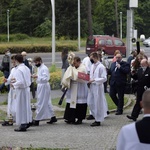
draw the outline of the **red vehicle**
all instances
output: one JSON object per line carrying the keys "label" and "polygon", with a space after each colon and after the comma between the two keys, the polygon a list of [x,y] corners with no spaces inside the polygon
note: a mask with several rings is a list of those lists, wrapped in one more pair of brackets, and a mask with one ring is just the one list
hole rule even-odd
{"label": "red vehicle", "polygon": [[86,44],[86,54],[91,54],[89,53],[94,52],[101,49],[109,56],[107,57],[113,57],[115,50],[120,50],[120,51],[124,57],[125,55],[126,57],[126,48],[125,44],[121,39],[114,37],[113,37],[106,35],[93,35],[93,37],[88,37]]}

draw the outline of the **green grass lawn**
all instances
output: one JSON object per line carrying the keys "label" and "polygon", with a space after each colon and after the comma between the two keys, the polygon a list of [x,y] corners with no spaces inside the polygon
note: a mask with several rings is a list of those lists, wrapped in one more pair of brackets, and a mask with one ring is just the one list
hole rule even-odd
{"label": "green grass lawn", "polygon": [[[112,100],[111,99],[109,95],[110,94],[106,94],[105,93],[108,106],[108,109],[111,110],[116,109],[116,107]],[[60,108],[63,108],[64,109],[66,105],[65,98],[64,100],[62,104],[63,105],[58,105],[59,99],[61,98],[54,98],[56,99],[52,99],[52,103],[55,107],[56,106]],[[1,110],[0,111],[0,120],[2,120],[6,118],[6,112],[5,112]],[[57,117],[62,117],[64,113],[64,111],[55,111],[56,118]],[[36,103],[36,99],[32,99],[31,102],[32,103]],[[7,105],[7,104],[6,100],[5,102],[1,103],[0,104],[1,105]],[[125,97],[125,100],[124,102],[126,105],[127,101],[127,97]],[[87,115],[89,112],[89,108],[87,111]]]}
{"label": "green grass lawn", "polygon": [[[39,38],[34,37],[30,37],[30,38],[23,40],[19,41],[7,42],[0,42],[1,47],[2,46],[6,46],[4,45],[8,46],[8,45],[10,46],[15,45],[19,45],[23,46],[27,45],[28,46],[33,45],[31,46],[36,45],[51,45],[52,41],[53,40],[49,37]],[[56,38],[56,46],[57,44],[60,45],[58,44],[64,45],[62,44],[66,45],[67,44],[78,45],[78,39],[76,40],[57,40]],[[86,39],[81,39],[81,47],[85,47],[86,41]]]}

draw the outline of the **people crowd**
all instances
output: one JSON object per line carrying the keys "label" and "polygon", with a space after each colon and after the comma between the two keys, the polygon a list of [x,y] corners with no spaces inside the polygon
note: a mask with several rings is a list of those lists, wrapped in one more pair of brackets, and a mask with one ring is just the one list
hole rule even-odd
{"label": "people crowd", "polygon": [[[136,50],[132,51],[131,56],[126,60],[128,61],[123,60],[122,55],[118,49],[115,53],[112,62],[108,60],[107,53],[106,55],[102,49],[97,52],[93,52],[82,60],[72,52],[68,52],[68,49],[64,49],[61,54],[62,62],[62,69],[61,88],[63,92],[65,88],[65,93],[66,105],[64,115],[64,123],[75,125],[79,125],[83,123],[84,119],[90,120],[91,119],[96,120],[89,126],[93,127],[100,126],[109,113],[105,93],[109,93],[112,100],[116,106],[116,111],[115,115],[122,115],[124,107],[124,96],[127,82],[129,81],[132,85],[132,91],[136,97],[136,102],[130,115],[127,115],[127,118],[136,122],[142,108],[141,103],[142,100],[145,109],[149,107],[149,103],[147,98],[148,92],[143,97],[143,93],[150,87],[150,67],[148,58],[143,51],[137,52]],[[2,126],[12,126],[14,123],[20,127],[13,130],[19,132],[25,132],[31,126],[39,126],[41,120],[49,120],[46,124],[52,124],[57,122],[57,121],[51,100],[51,89],[49,81],[50,79],[50,73],[48,67],[43,62],[40,56],[28,59],[26,58],[27,54],[26,52],[21,52],[23,53],[11,56],[11,59],[3,60],[2,64],[11,60],[12,64],[11,72],[9,69],[11,64],[7,65],[7,71],[3,65],[0,69],[4,71],[5,78],[3,86],[9,86],[7,113],[7,118],[13,117],[12,118],[11,122],[6,120],[2,123]],[[31,104],[30,89],[32,92],[32,96],[37,99],[36,106],[36,114],[33,119],[31,108]],[[122,129],[119,135],[117,148],[123,145],[121,138],[126,129],[131,127],[129,126]],[[35,80],[37,85],[36,94],[35,92],[34,83]],[[141,133],[140,128],[140,122],[136,124],[139,126],[138,133]],[[86,119],[87,109],[89,107],[89,115]],[[9,51],[7,50],[5,54],[7,56]],[[6,76],[6,71],[9,73]],[[143,141],[142,137],[138,134]]]}

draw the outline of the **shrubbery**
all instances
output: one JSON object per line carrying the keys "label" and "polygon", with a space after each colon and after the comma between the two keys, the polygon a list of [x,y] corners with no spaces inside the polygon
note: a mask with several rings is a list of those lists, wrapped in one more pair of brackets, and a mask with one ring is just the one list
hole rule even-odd
{"label": "shrubbery", "polygon": [[[21,34],[20,33],[16,34],[10,34],[9,39],[10,42],[14,41],[18,41],[26,39],[30,38],[29,37],[29,36],[25,34]],[[6,33],[5,35],[3,34],[4,35],[0,35],[0,42],[7,42],[8,40]]]}
{"label": "shrubbery", "polygon": [[[41,45],[43,44],[39,45],[30,45],[22,46],[18,45],[20,46],[13,44],[15,45],[1,46],[0,44],[0,54],[4,54],[4,52],[6,49],[10,49],[11,53],[21,53],[22,51],[26,51],[28,53],[40,53],[38,52],[42,53],[40,52],[44,53],[48,52],[52,52],[52,47],[48,45]],[[66,45],[62,44],[64,45],[56,45],[56,52],[60,52],[63,50],[61,49],[68,48],[69,51],[77,51],[77,46],[73,45]]]}

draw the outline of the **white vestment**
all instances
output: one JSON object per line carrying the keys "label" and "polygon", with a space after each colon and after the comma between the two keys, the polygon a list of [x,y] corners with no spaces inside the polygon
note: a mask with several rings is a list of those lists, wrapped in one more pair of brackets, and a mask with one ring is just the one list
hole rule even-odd
{"label": "white vestment", "polygon": [[14,81],[12,79],[16,77],[16,73],[17,67],[15,67],[11,69],[11,72],[8,78],[6,83],[4,84],[6,85],[10,85],[8,96],[8,100],[7,111],[7,115],[9,119],[11,113],[12,117],[13,115],[13,120],[15,120],[16,110],[16,92],[15,88],[11,86],[10,84],[12,83],[10,82]]}
{"label": "white vestment", "polygon": [[50,78],[50,74],[48,68],[42,63],[40,67],[37,68],[37,77],[38,75],[37,80],[37,98],[36,115],[35,120],[38,120],[49,119],[54,116],[54,113],[53,108],[51,102],[51,90],[49,82]]}
{"label": "white vestment", "polygon": [[135,121],[134,123],[127,125],[123,126],[118,136],[117,143],[117,150],[150,150],[150,144],[146,144],[140,143],[137,133],[135,125]]}
{"label": "white vestment", "polygon": [[30,89],[29,87],[31,83],[31,76],[29,68],[27,67],[22,63],[23,64],[19,64],[16,70],[15,74],[15,78],[16,82],[11,84],[14,86],[14,87],[16,91],[16,123],[17,125],[26,124],[30,122],[32,122],[32,114],[30,100]]}
{"label": "white vestment", "polygon": [[79,103],[87,103],[87,95],[88,91],[86,90],[88,90],[86,82],[80,79],[78,79],[78,72],[86,73],[87,71],[86,72],[86,67],[81,63],[79,67],[77,68],[71,66],[70,65],[67,69],[65,73],[62,81],[62,85],[63,85],[68,88],[68,90],[66,96],[67,96],[66,101],[68,103],[70,103],[70,108],[76,108],[76,104]]}
{"label": "white vestment", "polygon": [[87,102],[91,112],[97,122],[102,122],[107,115],[108,108],[107,103],[105,96],[103,83],[106,81],[107,81],[107,76],[106,69],[102,63],[98,62],[97,63],[92,65],[90,72],[90,80],[95,80],[95,81],[91,83],[88,94],[88,98]]}
{"label": "white vestment", "polygon": [[92,64],[90,60],[89,56],[88,56],[83,59],[82,64],[84,64],[86,68],[88,74],[89,73],[90,73],[91,66]]}

